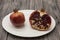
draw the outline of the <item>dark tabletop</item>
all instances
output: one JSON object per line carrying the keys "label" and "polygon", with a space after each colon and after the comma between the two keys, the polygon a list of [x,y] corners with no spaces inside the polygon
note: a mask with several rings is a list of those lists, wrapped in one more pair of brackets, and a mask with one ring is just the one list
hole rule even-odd
{"label": "dark tabletop", "polygon": [[[0,0],[0,40],[60,40],[60,0]],[[34,38],[24,38],[15,36],[8,33],[3,29],[2,24],[2,19],[8,14],[13,11],[14,8],[17,8],[21,10],[26,10],[24,9],[28,10],[32,9],[30,10],[35,9],[37,9],[35,10],[43,8],[47,11],[48,11],[49,14],[54,18],[56,22],[56,26],[54,30],[50,33],[46,35],[40,37]]]}

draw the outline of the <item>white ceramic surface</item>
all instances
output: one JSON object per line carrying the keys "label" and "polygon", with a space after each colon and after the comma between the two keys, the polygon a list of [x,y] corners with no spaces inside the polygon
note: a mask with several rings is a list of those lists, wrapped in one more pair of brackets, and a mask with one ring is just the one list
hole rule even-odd
{"label": "white ceramic surface", "polygon": [[53,17],[51,16],[50,16],[52,21],[51,26],[47,31],[40,31],[32,29],[30,24],[29,21],[30,14],[35,10],[19,10],[19,11],[24,13],[25,17],[25,24],[23,28],[18,28],[20,29],[15,28],[10,21],[10,18],[9,18],[12,13],[10,13],[6,16],[4,18],[2,22],[2,25],[5,30],[10,33],[17,36],[24,37],[34,37],[41,36],[47,34],[52,31],[55,27],[56,23]]}

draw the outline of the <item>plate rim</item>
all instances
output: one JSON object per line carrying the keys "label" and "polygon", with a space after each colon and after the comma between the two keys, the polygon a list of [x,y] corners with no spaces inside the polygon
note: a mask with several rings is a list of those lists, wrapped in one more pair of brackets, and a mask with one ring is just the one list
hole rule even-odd
{"label": "plate rim", "polygon": [[[27,36],[20,36],[13,33],[12,33],[6,30],[3,26],[3,21],[5,17],[8,16],[10,13],[5,16],[2,21],[2,26],[5,31],[11,34],[19,37],[27,37]],[[54,28],[47,33],[42,35],[39,35],[39,36],[32,36],[32,37],[39,37],[48,34],[55,29],[56,23],[55,19],[50,15],[53,19],[55,22]],[[19,11],[25,11],[25,10],[19,10]],[[27,9],[26,11],[28,11]],[[32,12],[33,10],[31,10]],[[29,38],[29,36],[28,37]],[[12,13],[12,12],[11,13]],[[31,37],[31,36],[30,37]]]}

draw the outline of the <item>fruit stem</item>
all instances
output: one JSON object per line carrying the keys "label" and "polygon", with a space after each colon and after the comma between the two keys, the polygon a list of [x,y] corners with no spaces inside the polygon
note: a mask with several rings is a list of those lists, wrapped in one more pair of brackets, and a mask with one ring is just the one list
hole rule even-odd
{"label": "fruit stem", "polygon": [[42,7],[41,12],[45,12],[45,11]]}
{"label": "fruit stem", "polygon": [[14,9],[13,11],[14,13],[18,12],[18,9]]}

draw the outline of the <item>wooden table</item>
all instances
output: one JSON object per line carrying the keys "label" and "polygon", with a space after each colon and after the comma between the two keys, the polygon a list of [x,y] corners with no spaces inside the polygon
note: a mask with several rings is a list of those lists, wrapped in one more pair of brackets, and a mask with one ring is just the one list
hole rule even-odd
{"label": "wooden table", "polygon": [[[60,40],[60,1],[58,0],[0,0],[0,40]],[[13,11],[14,8],[17,8],[21,10],[25,10],[26,8],[26,10],[37,9],[35,10],[43,8],[47,11],[48,11],[51,16],[53,16],[53,18],[54,18],[56,22],[56,26],[54,30],[50,33],[46,35],[40,37],[34,38],[27,38],[17,37],[8,33],[3,29],[2,24],[2,19],[8,14]]]}

